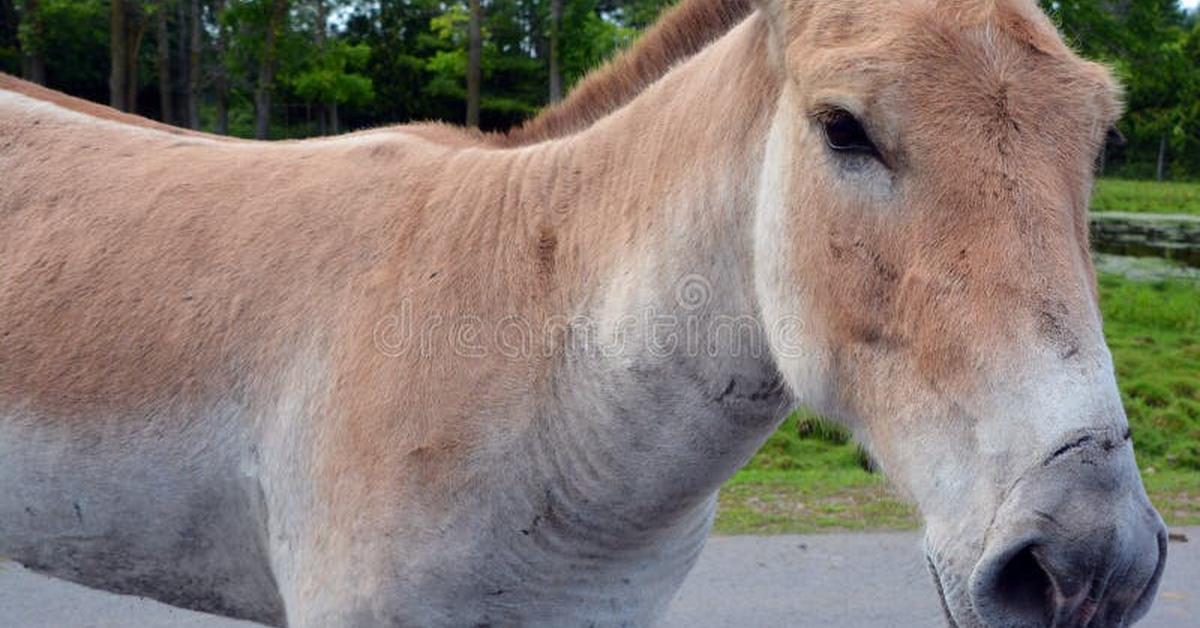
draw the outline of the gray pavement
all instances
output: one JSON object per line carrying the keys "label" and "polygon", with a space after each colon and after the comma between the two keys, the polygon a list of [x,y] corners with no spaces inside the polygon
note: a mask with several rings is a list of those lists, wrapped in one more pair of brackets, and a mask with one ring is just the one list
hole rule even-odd
{"label": "gray pavement", "polygon": [[[685,583],[664,622],[666,628],[732,628],[788,626],[806,627],[901,628],[945,625],[932,580],[925,565],[918,533],[848,534],[717,537],[710,539],[697,565]],[[1192,542],[1171,542],[1167,567],[1157,603],[1138,628],[1197,628],[1200,624],[1200,528],[1176,529]]]}
{"label": "gray pavement", "polygon": [[[742,628],[788,626],[879,628],[944,626],[931,580],[924,566],[917,533],[849,534],[717,537],[711,538],[700,560],[672,606],[664,625],[668,628]],[[11,562],[0,562],[0,626],[7,628],[170,628],[250,628],[254,625],[176,609],[141,598],[104,593],[34,574]],[[1191,542],[1171,542],[1168,565],[1156,606],[1139,628],[1193,628],[1200,625],[1200,528],[1179,529]]]}

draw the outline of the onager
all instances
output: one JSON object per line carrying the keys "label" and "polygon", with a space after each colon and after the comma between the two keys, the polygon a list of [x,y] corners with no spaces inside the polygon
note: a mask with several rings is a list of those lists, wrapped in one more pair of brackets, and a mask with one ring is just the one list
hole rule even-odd
{"label": "onager", "polygon": [[329,139],[262,144],[173,131],[5,80],[0,115],[0,552],[35,570],[104,589],[278,626],[642,626],[659,619],[697,556],[712,522],[718,488],[801,403],[848,425],[925,518],[927,559],[950,623],[960,627],[1125,627],[1148,611],[1166,558],[1165,529],[1142,488],[1101,324],[1085,226],[1093,162],[1121,106],[1110,72],[1073,54],[1031,0],[758,0],[755,5],[689,0],[668,19],[674,36],[659,31],[585,86],[590,91],[512,136],[488,136],[437,126],[394,127]]}

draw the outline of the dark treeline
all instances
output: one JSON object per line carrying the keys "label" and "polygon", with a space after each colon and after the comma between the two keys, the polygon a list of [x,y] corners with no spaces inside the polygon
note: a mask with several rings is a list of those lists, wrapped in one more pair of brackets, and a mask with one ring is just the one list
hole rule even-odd
{"label": "dark treeline", "polygon": [[[561,95],[591,68],[631,40],[674,0],[0,0],[0,69],[65,92],[181,126],[249,137],[299,137],[414,120],[443,120],[497,130],[516,124]],[[1127,88],[1128,113],[1119,125],[1128,144],[1107,150],[1105,173],[1138,178],[1200,178],[1200,23],[1174,0],[1041,0],[1073,46],[1083,54],[1113,66]]]}

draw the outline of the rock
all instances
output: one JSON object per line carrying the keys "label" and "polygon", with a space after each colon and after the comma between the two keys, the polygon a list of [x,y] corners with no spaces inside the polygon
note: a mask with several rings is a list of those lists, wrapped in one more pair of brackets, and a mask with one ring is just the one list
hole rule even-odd
{"label": "rock", "polygon": [[1149,214],[1118,212],[1092,212],[1090,216],[1090,230],[1092,245],[1095,250],[1111,254],[1135,256],[1156,256],[1178,261],[1191,266],[1200,266],[1200,216],[1173,214]]}

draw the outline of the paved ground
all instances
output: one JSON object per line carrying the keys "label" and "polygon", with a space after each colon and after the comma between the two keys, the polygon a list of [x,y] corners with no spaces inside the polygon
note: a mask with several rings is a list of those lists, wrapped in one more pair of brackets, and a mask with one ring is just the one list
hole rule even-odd
{"label": "paved ground", "polygon": [[[712,538],[674,603],[664,626],[671,628],[703,627],[707,628],[777,626],[879,628],[945,626],[932,580],[924,564],[918,533],[883,533],[755,537],[745,536]],[[1155,607],[1138,628],[1195,628],[1200,622],[1200,528],[1175,530],[1190,539],[1191,543],[1170,543],[1168,565]]]}
{"label": "paved ground", "polygon": [[[803,626],[873,628],[944,626],[932,584],[922,561],[918,536],[913,533],[718,537],[711,539],[698,565],[683,588],[664,624],[669,628],[693,628]],[[10,562],[0,562],[0,626],[28,628],[124,628],[132,625],[141,628],[252,628],[252,623],[236,622],[176,609],[138,598],[101,593],[33,574]],[[1139,628],[1194,628],[1200,615],[1200,528],[1178,530],[1191,539],[1190,543],[1172,542],[1166,575],[1155,608]]]}

